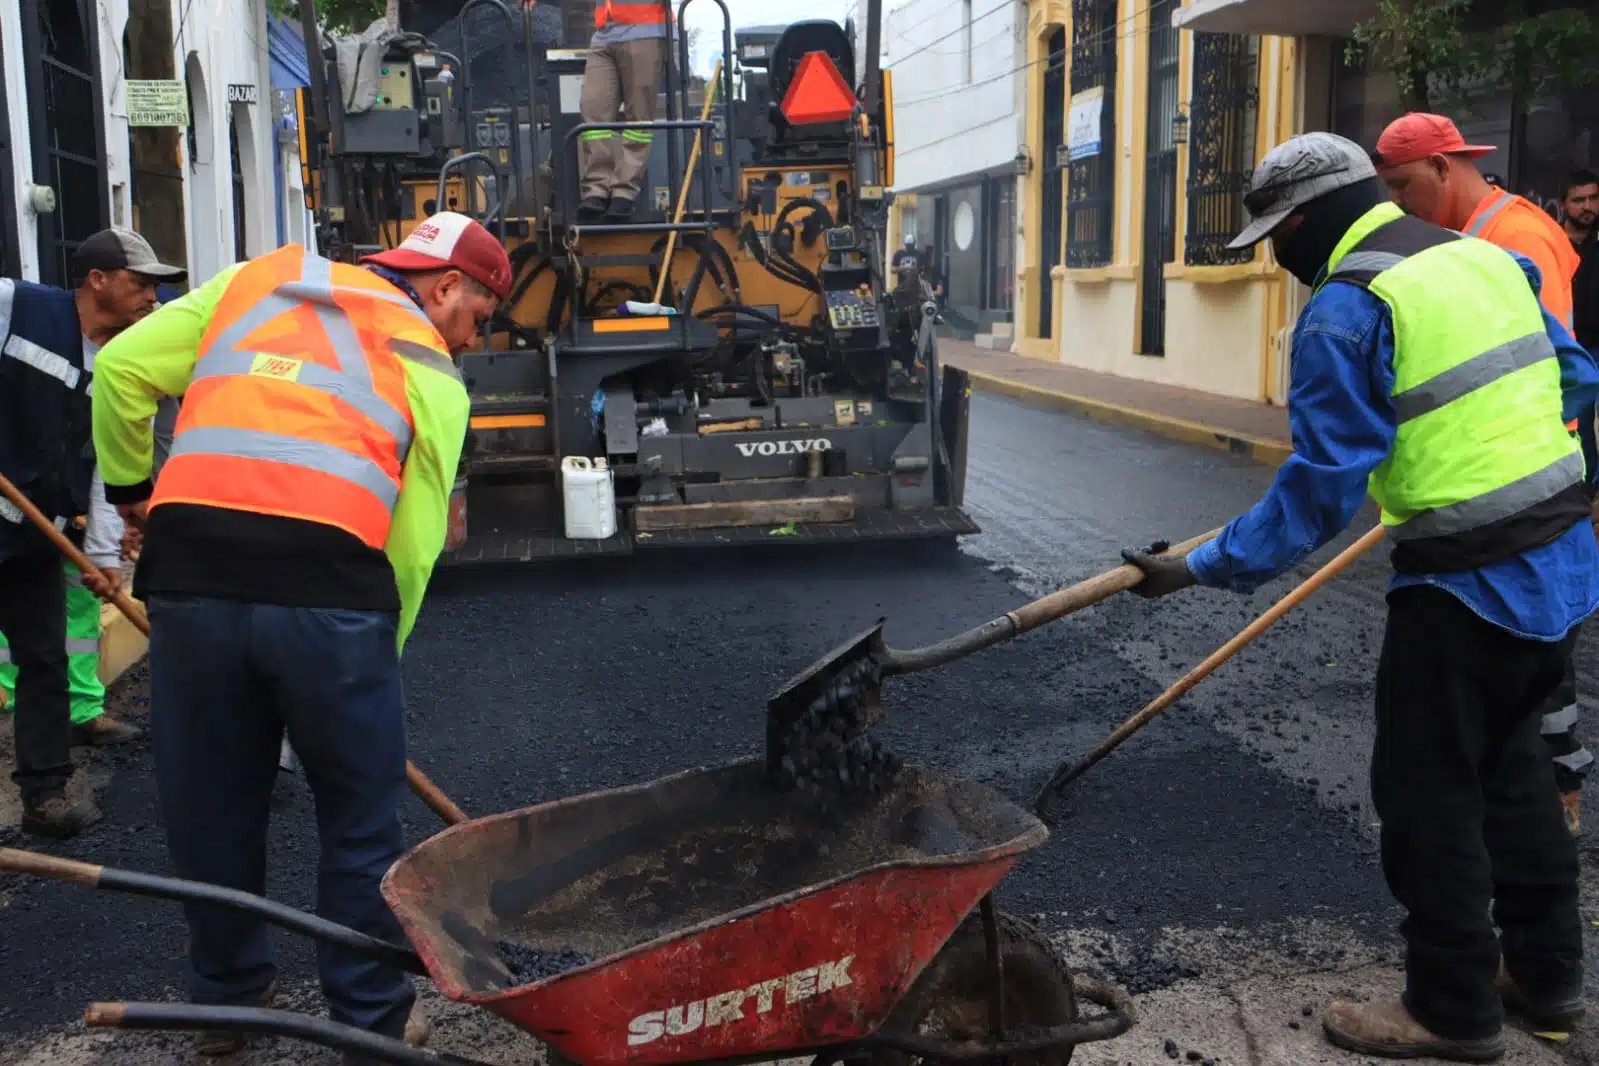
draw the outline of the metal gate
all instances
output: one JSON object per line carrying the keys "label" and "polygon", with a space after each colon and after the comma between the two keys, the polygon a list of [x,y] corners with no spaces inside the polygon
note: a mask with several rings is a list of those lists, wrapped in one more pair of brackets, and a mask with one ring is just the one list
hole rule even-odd
{"label": "metal gate", "polygon": [[1179,32],[1171,23],[1177,0],[1154,0],[1149,11],[1147,138],[1141,296],[1141,354],[1162,356],[1165,352],[1166,294],[1164,267],[1175,259],[1177,150],[1172,138],[1173,120],[1177,112],[1179,80]]}
{"label": "metal gate", "polygon": [[70,285],[68,263],[72,253],[83,240],[109,224],[109,193],[105,176],[104,121],[98,72],[98,37],[93,0],[20,0],[35,182],[53,187],[57,202],[55,212],[39,216],[40,277],[45,284]]}
{"label": "metal gate", "polygon": [[1043,79],[1042,140],[1041,221],[1039,327],[1039,338],[1053,338],[1053,268],[1061,262],[1063,239],[1066,89],[1066,41],[1064,28],[1056,28],[1048,40],[1048,59]]}

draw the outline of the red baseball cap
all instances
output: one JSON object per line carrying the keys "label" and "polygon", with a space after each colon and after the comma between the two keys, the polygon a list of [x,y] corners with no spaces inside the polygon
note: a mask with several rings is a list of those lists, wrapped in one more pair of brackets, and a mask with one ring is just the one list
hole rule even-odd
{"label": "red baseball cap", "polygon": [[1446,117],[1433,114],[1412,112],[1393,122],[1384,130],[1377,143],[1374,162],[1381,169],[1399,166],[1437,155],[1461,155],[1471,158],[1481,157],[1497,151],[1495,146],[1467,145],[1456,125]]}
{"label": "red baseball cap", "polygon": [[507,252],[485,227],[464,215],[453,212],[440,212],[426,219],[396,248],[363,257],[360,262],[371,263],[401,271],[429,271],[453,268],[480,282],[502,299],[508,295],[511,285],[511,267]]}

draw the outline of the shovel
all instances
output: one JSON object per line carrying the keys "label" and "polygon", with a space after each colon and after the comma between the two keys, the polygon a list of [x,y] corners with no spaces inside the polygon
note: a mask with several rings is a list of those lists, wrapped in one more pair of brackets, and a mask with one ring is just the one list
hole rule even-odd
{"label": "shovel", "polygon": [[[767,704],[767,768],[775,774],[787,750],[786,739],[792,726],[809,712],[825,713],[829,702],[857,702],[861,717],[856,726],[862,732],[882,716],[881,683],[884,678],[922,671],[946,664],[1009,640],[1132,588],[1144,580],[1143,572],[1133,564],[1124,565],[1033,601],[981,625],[931,645],[909,649],[887,648],[882,636],[885,619],[831,651],[789,681]],[[1220,528],[1167,549],[1162,555],[1181,556],[1217,537]]]}
{"label": "shovel", "polygon": [[[102,577],[102,572],[47,519],[43,513],[4,476],[0,474],[0,492],[25,514],[32,523],[51,540],[60,552],[85,575]],[[466,814],[415,765],[407,761],[406,768],[408,783],[418,797],[447,824],[454,825],[468,820]],[[151,626],[142,606],[119,588],[108,598],[139,631],[148,637]]]}

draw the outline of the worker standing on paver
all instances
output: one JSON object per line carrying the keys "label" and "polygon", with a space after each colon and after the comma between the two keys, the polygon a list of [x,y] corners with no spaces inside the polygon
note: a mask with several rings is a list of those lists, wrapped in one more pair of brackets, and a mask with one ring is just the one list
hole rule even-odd
{"label": "worker standing on paver", "polygon": [[[1294,449],[1263,500],[1184,560],[1123,553],[1146,572],[1139,593],[1154,598],[1199,584],[1247,592],[1302,561],[1349,525],[1370,489],[1394,545],[1387,628],[1376,680],[1376,735],[1371,774],[1386,882],[1406,911],[1407,987],[1402,1000],[1375,1004],[1332,1003],[1322,1018],[1333,1043],[1369,1055],[1485,1061],[1503,1054],[1501,994],[1542,1025],[1564,1026],[1582,1012],[1583,947],[1578,905],[1576,843],[1565,830],[1550,765],[1539,735],[1540,709],[1559,683],[1574,626],[1599,608],[1599,557],[1578,445],[1561,424],[1577,406],[1599,396],[1599,365],[1537,301],[1538,271],[1529,260],[1416,218],[1388,202],[1369,156],[1345,138],[1314,132],[1270,151],[1255,173],[1244,202],[1252,220],[1231,246],[1244,249],[1270,236],[1279,262],[1314,291],[1296,326],[1289,409]],[[1495,985],[1502,950],[1509,977]]]}
{"label": "worker standing on paver", "polygon": [[[118,538],[116,515],[93,503],[100,492],[90,437],[90,396],[98,348],[152,311],[157,281],[185,276],[183,269],[162,264],[146,241],[130,230],[106,229],[86,237],[68,261],[75,288],[68,290],[11,279],[0,279],[0,471],[73,541],[91,537],[90,548],[105,562]],[[108,593],[121,582],[114,568],[102,580],[79,574],[11,501],[0,497],[0,653],[10,665],[3,683],[15,718],[16,780],[23,798],[22,829],[33,834],[71,838],[102,817],[91,796],[73,800],[65,792],[73,770],[69,748],[73,739],[111,743],[139,736],[139,730],[105,716],[98,677],[99,607],[94,595]]]}
{"label": "worker standing on paver", "polygon": [[[1379,138],[1373,159],[1395,202],[1406,211],[1431,223],[1478,237],[1529,258],[1542,274],[1541,302],[1547,311],[1569,330],[1575,332],[1573,282],[1581,261],[1563,227],[1533,202],[1489,184],[1472,161],[1497,150],[1491,146],[1467,144],[1454,122],[1443,116],[1413,112],[1391,123]],[[1581,789],[1595,759],[1575,736],[1579,711],[1574,660],[1568,659],[1563,680],[1544,713],[1542,731],[1553,759],[1568,831],[1579,834]],[[1580,437],[1583,414],[1592,415],[1591,406],[1568,421],[1567,430]],[[1599,471],[1587,469],[1590,490]]]}
{"label": "worker standing on paver", "polygon": [[[662,88],[671,8],[660,0],[599,0],[594,9],[595,30],[586,58],[579,103],[583,123],[615,122],[624,103],[629,124],[655,121]],[[646,127],[617,130],[591,130],[580,133],[581,185],[578,221],[620,223],[629,220],[646,176],[654,132]]]}
{"label": "worker standing on paver", "polygon": [[[467,428],[470,402],[451,356],[471,345],[511,285],[508,254],[480,223],[447,211],[424,220],[400,247],[364,259],[365,268],[330,262],[293,245],[227,270],[105,348],[94,398],[94,429],[109,497],[129,521],[146,525],[134,587],[150,604],[154,760],[169,848],[178,876],[263,894],[268,804],[285,727],[315,797],[320,843],[318,913],[371,936],[399,942],[404,935],[379,894],[380,880],[404,848],[398,810],[406,788],[404,705],[398,661],[446,536],[448,505]],[[273,998],[276,973],[265,922],[221,907],[190,904],[187,991],[192,1002],[256,1005]],[[408,974],[346,949],[324,945],[318,951],[322,987],[335,1020],[416,1044],[426,1035],[419,1019],[408,1025],[415,994]],[[152,492],[152,420],[160,396],[183,396],[170,455]],[[244,1044],[235,1033],[203,1035],[201,1053],[226,1055]]]}

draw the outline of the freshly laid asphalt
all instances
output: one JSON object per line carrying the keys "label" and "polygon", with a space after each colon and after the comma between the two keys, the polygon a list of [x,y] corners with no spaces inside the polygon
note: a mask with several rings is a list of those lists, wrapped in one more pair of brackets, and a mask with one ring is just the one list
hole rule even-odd
{"label": "freshly laid asphalt", "polygon": [[[1116,566],[1120,548],[1188,537],[1220,525],[1256,500],[1272,472],[1225,454],[990,397],[977,397],[966,503],[985,529],[955,552],[920,545],[806,549],[578,565],[566,570],[441,575],[405,657],[411,758],[470,813],[498,811],[758,753],[766,698],[798,668],[883,615],[891,645],[918,645],[1001,614],[1030,597]],[[1104,932],[1123,947],[1071,962],[1146,992],[1201,974],[1217,956],[1174,948],[1173,932],[1222,929],[1241,955],[1268,945],[1313,967],[1333,967],[1353,948],[1393,957],[1396,914],[1380,879],[1366,778],[1372,675],[1381,636],[1386,559],[1379,552],[1362,560],[1073,787],[1048,844],[1022,860],[1000,889],[1001,904],[1056,931]],[[1154,604],[1126,595],[958,664],[886,682],[883,742],[910,761],[979,780],[1024,803],[1058,762],[1080,754],[1376,520],[1364,512],[1346,536],[1252,598],[1196,589]],[[0,1049],[79,1019],[87,1002],[176,997],[186,937],[178,905],[0,876]],[[100,801],[108,817],[82,840],[46,850],[115,867],[169,873],[146,742],[100,760],[114,771]],[[281,780],[273,821],[269,895],[293,906],[311,906],[316,850],[310,796],[300,778]],[[279,935],[286,979],[315,981],[308,944]],[[418,841],[437,825],[419,802],[407,800],[407,834]],[[1599,652],[1584,642],[1585,675],[1599,677]],[[121,699],[140,700],[136,677]]]}

